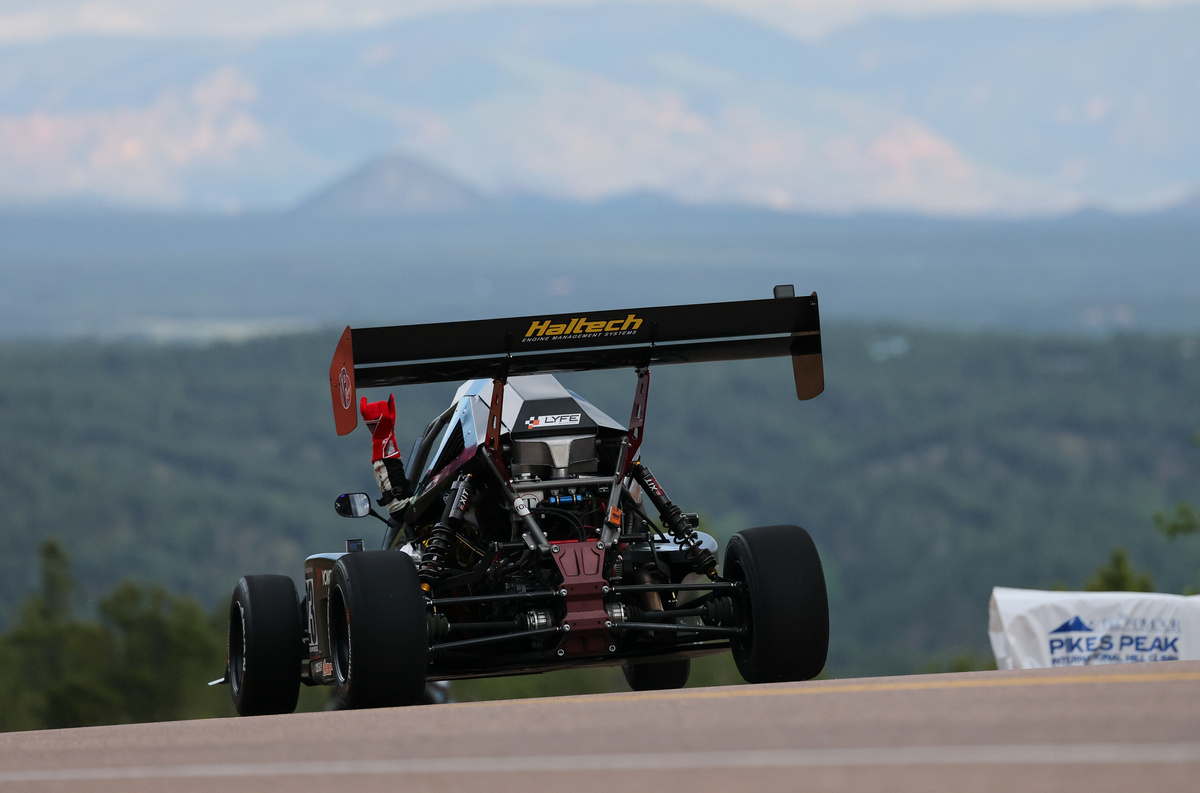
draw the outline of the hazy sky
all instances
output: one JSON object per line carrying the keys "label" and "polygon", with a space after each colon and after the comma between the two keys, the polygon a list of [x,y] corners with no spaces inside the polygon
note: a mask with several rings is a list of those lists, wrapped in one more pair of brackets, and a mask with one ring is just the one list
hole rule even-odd
{"label": "hazy sky", "polygon": [[[834,66],[855,72],[854,81],[836,86],[743,74],[702,47],[688,56],[673,50],[647,56],[654,75],[633,75],[508,39],[483,54],[499,31],[453,13],[489,6],[578,7],[601,4],[577,0],[0,0],[0,153],[0,205],[87,197],[126,205],[229,210],[290,205],[375,156],[397,150],[444,169],[488,193],[530,192],[587,201],[644,190],[695,203],[733,202],[795,210],[898,209],[957,214],[1054,211],[1084,204],[1137,208],[1166,205],[1197,191],[1200,71],[1188,30],[1152,19],[1153,39],[1101,34],[1072,18],[1034,23],[1064,43],[1077,28],[1092,36],[1075,50],[1026,38],[1034,49],[954,52],[960,41],[921,40],[934,60],[882,83],[874,42]],[[873,16],[1008,11],[1023,15],[1200,4],[1200,0],[623,0],[624,5],[714,6],[798,37],[813,37]],[[318,47],[289,71],[259,69],[224,54],[187,61],[187,53],[241,51],[217,39],[371,27],[438,13],[424,27],[442,38],[397,46],[367,41],[328,70]],[[75,45],[13,46],[81,36],[209,37],[194,48],[159,43],[154,58],[123,69],[96,53],[133,50],[114,40],[74,58]],[[1003,37],[987,20],[968,21],[976,47]],[[641,9],[602,8],[579,19],[642,17]],[[645,14],[650,18],[727,18],[709,14]],[[285,49],[296,43],[276,40],[249,47]],[[304,112],[320,112],[321,124],[310,123]],[[646,34],[669,40],[674,28]],[[746,59],[747,52],[715,54]]]}
{"label": "hazy sky", "polygon": [[[590,5],[594,0],[204,0],[5,0],[0,6],[0,41],[44,40],[82,34],[158,36],[261,36],[306,30],[325,30],[338,27],[368,27],[407,17],[494,5]],[[960,11],[1007,10],[1029,13],[1049,13],[1111,7],[1157,7],[1192,4],[1198,0],[627,0],[631,2],[696,2],[742,13],[799,36],[817,36],[839,26],[876,14],[920,15]]]}

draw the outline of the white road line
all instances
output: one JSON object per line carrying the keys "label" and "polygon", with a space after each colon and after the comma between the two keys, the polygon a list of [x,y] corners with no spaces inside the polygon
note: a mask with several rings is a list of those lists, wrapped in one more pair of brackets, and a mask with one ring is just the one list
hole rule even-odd
{"label": "white road line", "polygon": [[228,777],[387,775],[593,770],[621,771],[786,767],[846,767],[987,764],[1018,765],[1113,764],[1200,764],[1200,742],[1156,743],[1031,744],[795,750],[773,750],[483,757],[236,763],[0,771],[0,783]]}

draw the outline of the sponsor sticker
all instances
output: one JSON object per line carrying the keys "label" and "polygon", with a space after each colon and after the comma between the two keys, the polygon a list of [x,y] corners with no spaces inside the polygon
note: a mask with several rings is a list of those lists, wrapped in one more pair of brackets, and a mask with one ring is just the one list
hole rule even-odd
{"label": "sponsor sticker", "polygon": [[546,415],[528,418],[525,423],[527,429],[540,428],[549,428],[576,425],[580,424],[581,418],[581,413],[575,413],[571,414]]}
{"label": "sponsor sticker", "polygon": [[339,378],[339,386],[341,394],[343,409],[350,409],[352,399],[351,390],[351,383],[349,375],[345,366],[342,366]]}
{"label": "sponsor sticker", "polygon": [[644,469],[646,474],[644,484],[647,491],[655,496],[665,496],[665,492],[657,482],[653,476],[648,470]]}
{"label": "sponsor sticker", "polygon": [[1078,614],[1047,633],[1051,666],[1068,666],[1103,663],[1129,663],[1180,660],[1179,642],[1182,634],[1182,622],[1177,619],[1157,619],[1118,617],[1087,621]]}
{"label": "sponsor sticker", "polygon": [[623,317],[595,320],[584,316],[572,317],[565,322],[557,322],[554,318],[532,321],[521,342],[547,341],[554,339],[587,339],[634,335],[642,325],[643,320],[631,313]]}
{"label": "sponsor sticker", "polygon": [[314,587],[314,581],[310,578],[306,578],[305,583],[307,610],[308,634],[310,638],[310,642],[315,643],[317,634],[316,625],[316,607]]}
{"label": "sponsor sticker", "polygon": [[329,661],[325,661],[323,664],[323,677],[327,677],[332,676],[333,672],[333,664]]}

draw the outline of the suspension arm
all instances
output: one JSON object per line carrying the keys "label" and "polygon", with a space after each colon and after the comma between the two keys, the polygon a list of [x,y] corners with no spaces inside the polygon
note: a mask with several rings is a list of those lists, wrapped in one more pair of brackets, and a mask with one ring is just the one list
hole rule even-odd
{"label": "suspension arm", "polygon": [[702,625],[681,625],[669,623],[653,622],[622,622],[624,623],[613,623],[612,630],[619,630],[657,632],[692,633],[702,636],[723,637],[734,637],[744,635],[748,631],[744,628],[723,627]]}
{"label": "suspension arm", "polygon": [[741,582],[719,581],[708,583],[695,582],[683,583],[660,583],[619,585],[611,587],[611,592],[616,595],[644,592],[659,592],[736,590],[742,587]]}
{"label": "suspension arm", "polygon": [[562,629],[558,627],[547,628],[524,631],[518,631],[490,636],[447,642],[443,642],[431,645],[429,649],[431,653],[444,652],[465,648],[497,643],[517,638],[532,638],[562,633]]}
{"label": "suspension arm", "polygon": [[515,601],[520,602],[533,602],[561,597],[563,596],[556,590],[552,591],[542,591],[451,597],[433,598],[431,602],[432,606],[439,609],[454,605],[483,604]]}

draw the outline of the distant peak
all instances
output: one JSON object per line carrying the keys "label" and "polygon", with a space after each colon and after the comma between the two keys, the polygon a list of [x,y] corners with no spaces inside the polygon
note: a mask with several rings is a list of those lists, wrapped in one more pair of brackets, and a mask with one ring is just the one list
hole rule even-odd
{"label": "distant peak", "polygon": [[482,204],[485,200],[475,189],[440,169],[403,154],[393,153],[372,160],[301,203],[297,210],[305,214],[344,217],[373,217],[415,214],[456,212],[471,209]]}

